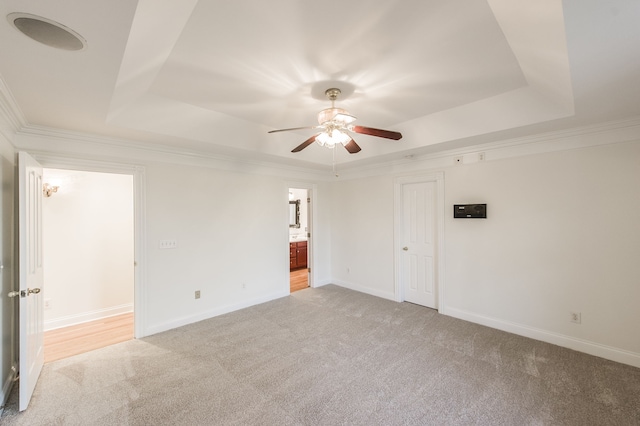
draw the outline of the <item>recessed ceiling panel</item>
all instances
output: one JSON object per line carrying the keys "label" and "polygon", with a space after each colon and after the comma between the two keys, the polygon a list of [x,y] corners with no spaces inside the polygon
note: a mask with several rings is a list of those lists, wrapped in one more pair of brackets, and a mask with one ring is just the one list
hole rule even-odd
{"label": "recessed ceiling panel", "polygon": [[355,89],[348,99],[338,100],[338,105],[347,109],[364,123],[388,126],[497,95],[527,85],[520,67],[487,3],[457,0],[421,1],[385,1],[373,3],[363,1],[302,2],[291,0],[255,2],[249,8],[242,2],[199,2],[170,55],[158,74],[150,90],[157,95],[271,127],[299,126],[314,123],[316,112],[328,106],[328,102],[312,98],[312,86],[319,81],[345,81]]}

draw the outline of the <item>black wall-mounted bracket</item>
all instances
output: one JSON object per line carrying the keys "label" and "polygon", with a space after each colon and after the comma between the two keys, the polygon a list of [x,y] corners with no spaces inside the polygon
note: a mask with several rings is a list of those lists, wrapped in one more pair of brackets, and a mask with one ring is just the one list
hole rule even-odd
{"label": "black wall-mounted bracket", "polygon": [[454,207],[454,218],[487,218],[487,204],[455,204]]}

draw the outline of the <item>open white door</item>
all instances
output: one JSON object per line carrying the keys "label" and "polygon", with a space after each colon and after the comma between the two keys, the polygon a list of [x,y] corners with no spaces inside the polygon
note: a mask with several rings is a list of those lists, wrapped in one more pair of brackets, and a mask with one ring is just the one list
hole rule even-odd
{"label": "open white door", "polygon": [[19,178],[19,293],[20,298],[19,313],[19,339],[20,351],[19,368],[20,372],[19,391],[19,410],[24,411],[28,405],[35,387],[44,362],[43,337],[44,333],[43,304],[42,212],[43,185],[42,178],[43,173],[42,168],[31,156],[24,152],[19,152],[18,160]]}

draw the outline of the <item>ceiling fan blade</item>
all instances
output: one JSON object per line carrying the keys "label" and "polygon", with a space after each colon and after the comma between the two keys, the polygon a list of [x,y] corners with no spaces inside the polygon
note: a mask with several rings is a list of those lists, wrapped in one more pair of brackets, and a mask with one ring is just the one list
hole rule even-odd
{"label": "ceiling fan blade", "polygon": [[361,147],[352,139],[345,145],[344,144],[345,149],[351,154],[357,153],[357,152],[361,151]]}
{"label": "ceiling fan blade", "polygon": [[398,140],[402,138],[402,134],[398,132],[373,128],[361,126],[350,126],[348,129],[356,133],[357,133],[379,137],[387,138],[389,139]]}
{"label": "ceiling fan blade", "polygon": [[308,139],[304,142],[292,150],[291,152],[298,152],[310,145],[314,142],[316,138],[319,134],[316,134]]}
{"label": "ceiling fan blade", "polygon": [[268,133],[272,133],[288,131],[300,130],[307,129],[314,129],[319,127],[321,126],[305,126],[307,127],[288,128],[284,129],[280,129],[268,131]]}

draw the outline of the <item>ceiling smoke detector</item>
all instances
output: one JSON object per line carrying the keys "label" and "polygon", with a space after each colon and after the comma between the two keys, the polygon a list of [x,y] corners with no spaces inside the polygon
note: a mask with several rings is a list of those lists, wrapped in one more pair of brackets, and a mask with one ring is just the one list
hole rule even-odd
{"label": "ceiling smoke detector", "polygon": [[7,16],[8,21],[18,30],[30,38],[41,43],[54,48],[70,51],[77,51],[85,49],[87,44],[85,39],[77,33],[69,28],[55,21],[42,17],[25,13],[12,13]]}

